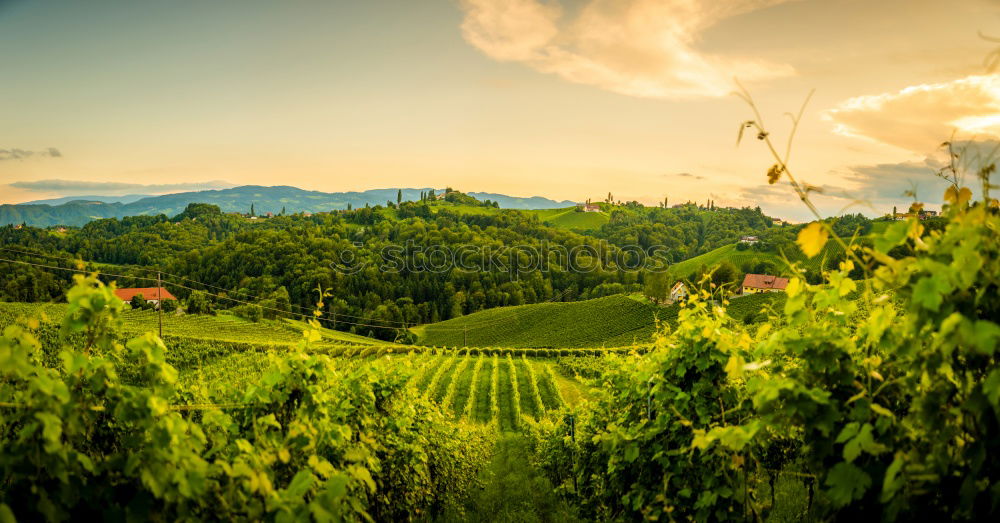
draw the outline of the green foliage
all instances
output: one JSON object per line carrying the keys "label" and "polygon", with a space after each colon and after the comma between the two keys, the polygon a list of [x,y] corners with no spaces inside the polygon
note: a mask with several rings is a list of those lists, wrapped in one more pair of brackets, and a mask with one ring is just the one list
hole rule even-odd
{"label": "green foliage", "polygon": [[624,296],[617,295],[580,302],[536,304],[493,309],[446,321],[421,327],[422,336],[417,341],[423,345],[466,345],[478,347],[494,346],[555,348],[572,347],[611,347],[649,343],[656,328],[656,320],[669,321],[676,318],[678,306],[658,307]]}
{"label": "green foliage", "polygon": [[32,332],[41,326],[36,320],[6,327],[0,341],[0,492],[3,513],[27,519],[60,520],[83,517],[143,520],[154,514],[167,519],[361,519],[392,520],[444,513],[466,497],[487,457],[493,436],[487,431],[448,423],[435,406],[410,393],[407,368],[379,363],[345,368],[326,356],[296,351],[274,358],[258,384],[228,392],[227,397],[238,395],[242,402],[232,406],[185,406],[178,384],[178,371],[166,361],[167,346],[151,332],[121,345],[115,332],[124,304],[96,279],[77,277],[77,285],[67,293],[69,304],[62,325],[66,341],[82,334],[82,351],[69,345],[59,354],[59,367],[45,367],[40,360],[42,345]]}
{"label": "green foliage", "polygon": [[147,302],[141,294],[136,294],[138,295],[133,296],[129,303],[133,310],[134,309],[139,310],[147,308]]}
{"label": "green foliage", "polygon": [[[679,314],[677,328],[663,335],[647,355],[608,359],[594,378],[602,381],[596,406],[575,414],[575,440],[568,420],[539,422],[531,431],[539,467],[592,518],[629,520],[642,518],[710,520],[761,519],[780,512],[810,519],[993,520],[1000,510],[994,500],[1000,490],[1000,466],[988,457],[1000,448],[1000,375],[995,354],[1000,341],[1000,236],[1000,213],[995,199],[968,205],[968,193],[955,189],[946,194],[945,224],[926,229],[916,218],[885,227],[868,242],[843,245],[834,235],[820,249],[817,230],[806,235],[818,258],[836,243],[845,258],[812,285],[800,277],[791,279],[785,296],[719,301],[720,307],[695,299]],[[809,495],[797,499],[774,495],[777,478],[799,478]],[[737,320],[739,303],[745,318],[767,310],[769,322],[751,330]],[[567,366],[576,375],[586,360],[574,358]],[[860,270],[867,277],[859,282],[850,277]],[[779,500],[797,507],[774,506]]]}
{"label": "green foliage", "polygon": [[191,293],[187,301],[186,312],[189,314],[213,314],[215,309],[205,293],[198,291],[196,291]]}
{"label": "green foliage", "polygon": [[179,307],[177,300],[165,299],[160,301],[160,307],[164,313],[172,313],[176,312]]}

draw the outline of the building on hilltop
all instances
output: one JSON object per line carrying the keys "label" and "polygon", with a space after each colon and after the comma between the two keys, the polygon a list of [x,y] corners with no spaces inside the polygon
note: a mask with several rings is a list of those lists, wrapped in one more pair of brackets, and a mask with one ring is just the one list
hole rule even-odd
{"label": "building on hilltop", "polygon": [[752,244],[756,244],[759,240],[757,236],[742,236],[739,241],[739,243]]}
{"label": "building on hilltop", "polygon": [[581,204],[577,206],[579,211],[586,212],[600,212],[601,210],[600,205],[587,203],[585,204]]}
{"label": "building on hilltop", "polygon": [[164,288],[160,287],[152,287],[148,288],[126,288],[116,289],[115,293],[117,297],[127,302],[131,301],[134,296],[141,295],[145,301],[152,303],[155,307],[159,305],[160,300],[177,300],[177,298]]}
{"label": "building on hilltop", "polygon": [[789,279],[770,275],[758,274],[746,274],[741,287],[743,294],[749,294],[761,292],[769,292],[784,291],[787,286]]}

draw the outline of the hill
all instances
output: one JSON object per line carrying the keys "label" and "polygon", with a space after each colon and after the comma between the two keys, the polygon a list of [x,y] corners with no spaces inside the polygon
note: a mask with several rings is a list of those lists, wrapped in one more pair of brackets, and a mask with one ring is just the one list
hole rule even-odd
{"label": "hill", "polygon": [[[185,315],[163,314],[163,333],[165,338],[191,341],[254,344],[264,346],[292,346],[302,339],[302,332],[307,326],[304,322],[292,320],[263,320],[259,322],[251,322],[230,314],[223,313],[216,315]],[[0,330],[13,323],[20,317],[31,317],[43,311],[48,320],[56,324],[62,321],[67,309],[65,304],[19,303],[0,302]],[[151,310],[128,310],[123,313],[122,332],[130,336],[137,336],[147,332],[159,330],[159,319],[157,313]],[[378,344],[383,342],[354,334],[321,328],[322,344],[350,345],[357,346]]]}
{"label": "hill", "polygon": [[576,206],[566,208],[550,209],[546,209],[531,211],[531,213],[537,216],[541,222],[547,225],[558,228],[576,231],[589,231],[598,229],[603,225],[609,222],[610,219],[608,214],[604,212],[581,212],[577,210]]}
{"label": "hill", "polygon": [[[132,216],[178,215],[191,203],[206,203],[216,205],[224,212],[249,213],[252,204],[257,214],[274,213],[320,212],[386,204],[389,200],[395,203],[400,192],[404,201],[418,201],[422,194],[434,189],[400,188],[379,189],[357,192],[330,193],[305,190],[289,186],[243,186],[227,189],[187,192],[147,197],[127,202],[119,197],[96,197],[88,199],[77,197],[63,198],[27,204],[0,204],[0,226],[25,223],[40,227],[58,225],[81,226],[96,219]],[[472,193],[486,197],[507,209],[530,209],[560,207],[572,202],[558,202],[537,196],[525,198],[496,194]]]}
{"label": "hill", "polygon": [[145,195],[133,194],[132,195],[112,196],[68,196],[56,198],[22,202],[18,205],[29,205],[33,204],[38,205],[42,204],[55,206],[75,201],[113,203],[128,203],[155,196],[146,194]]}
{"label": "hill", "polygon": [[667,272],[673,279],[686,279],[697,273],[702,267],[709,268],[725,261],[729,262],[739,269],[745,272],[752,272],[752,267],[762,262],[770,262],[779,272],[783,272],[784,262],[780,257],[772,253],[755,251],[751,249],[743,250],[737,250],[737,244],[730,244],[672,265]]}
{"label": "hill", "polygon": [[[546,303],[496,308],[441,322],[411,328],[418,337],[417,344],[453,347],[569,348],[622,347],[649,343],[656,329],[656,320],[674,325],[680,308],[677,304],[661,307],[644,302],[625,295],[614,295],[580,302]],[[762,318],[759,314],[764,306],[783,303],[785,293],[765,293],[733,297],[727,311],[737,321],[755,322]]]}
{"label": "hill", "polygon": [[441,322],[414,328],[414,332],[418,337],[418,344],[439,346],[569,348],[634,345],[650,342],[657,315],[662,319],[676,318],[677,307],[661,308],[634,300],[622,294],[578,302],[547,303],[495,308]]}

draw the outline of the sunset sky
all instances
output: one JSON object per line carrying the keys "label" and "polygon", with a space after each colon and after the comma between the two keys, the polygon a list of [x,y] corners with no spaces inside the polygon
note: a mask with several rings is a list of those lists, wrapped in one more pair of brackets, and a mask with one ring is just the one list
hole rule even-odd
{"label": "sunset sky", "polygon": [[1000,36],[1000,1],[849,0],[619,0],[399,0],[298,2],[214,1],[134,2],[0,0],[0,100],[0,204],[66,195],[147,194],[247,184],[286,185],[330,192],[390,187],[440,187],[580,201],[613,193],[617,199],[654,202],[715,199],[717,205],[759,205],[772,214],[800,220],[807,216],[787,186],[767,186],[765,173],[771,161],[762,144],[752,137],[736,147],[738,123],[752,117],[747,106],[732,94],[735,76],[749,88],[782,148],[790,125],[784,113],[797,110],[811,89],[816,90],[803,118],[790,163],[794,174],[826,191],[819,201],[824,213],[837,214],[856,199],[867,201],[848,209],[878,215],[911,200],[902,193],[915,186],[920,200],[939,203],[943,185],[931,173],[941,164],[939,143],[952,137],[987,148],[1000,133],[1000,75],[991,74],[983,62],[999,45],[978,35]]}

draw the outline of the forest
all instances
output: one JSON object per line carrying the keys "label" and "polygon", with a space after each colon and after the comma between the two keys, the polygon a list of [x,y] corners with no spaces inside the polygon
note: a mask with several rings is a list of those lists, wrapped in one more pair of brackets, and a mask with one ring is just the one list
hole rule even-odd
{"label": "forest", "polygon": [[[270,309],[309,308],[315,300],[309,295],[318,285],[334,293],[325,303],[324,326],[394,341],[406,326],[438,322],[490,308],[556,301],[574,301],[642,290],[649,271],[636,269],[639,254],[663,267],[735,242],[742,236],[771,234],[784,239],[794,236],[795,226],[782,233],[759,209],[729,209],[688,204],[672,208],[645,207],[631,202],[613,207],[610,221],[597,230],[580,233],[545,224],[527,211],[478,212],[495,206],[451,189],[434,206],[422,200],[305,216],[301,213],[258,220],[222,212],[212,204],[191,204],[178,216],[138,216],[97,220],[62,233],[35,227],[0,226],[0,245],[6,258],[71,268],[77,258],[114,275],[154,278],[157,271],[197,282],[212,282],[208,288],[185,282],[194,290],[231,297],[239,302],[207,296],[210,307],[226,309],[265,299]],[[0,301],[47,301],[59,297],[70,281],[70,273],[25,265],[0,281]],[[465,259],[475,270],[448,267],[442,271],[420,270],[434,263],[426,253],[430,249],[464,249],[471,254]],[[400,271],[377,270],[385,264],[387,249],[408,262]],[[547,250],[573,254],[555,257],[526,262],[524,254]],[[185,301],[193,290],[181,288],[170,290]],[[151,286],[122,277],[118,286]],[[330,265],[344,259],[353,261],[349,271]],[[794,241],[775,244],[794,252]],[[743,276],[731,270],[732,280]],[[582,265],[592,270],[570,270]]]}

